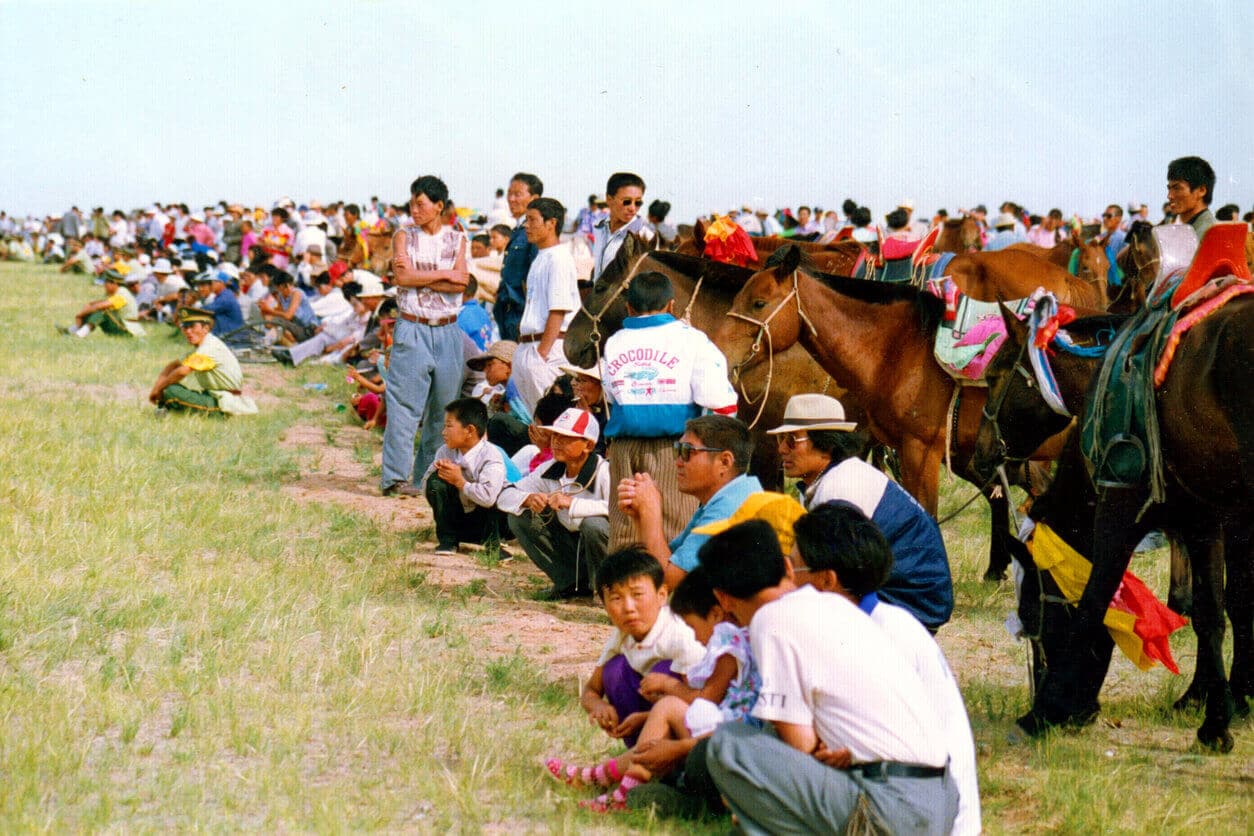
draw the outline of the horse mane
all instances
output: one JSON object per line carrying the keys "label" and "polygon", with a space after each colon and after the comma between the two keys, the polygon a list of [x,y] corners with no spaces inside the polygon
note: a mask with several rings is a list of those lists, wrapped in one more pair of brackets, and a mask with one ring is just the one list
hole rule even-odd
{"label": "horse mane", "polygon": [[[869,304],[886,305],[910,302],[915,306],[920,318],[920,327],[926,334],[932,334],[942,320],[945,306],[943,300],[929,292],[923,291],[906,282],[886,282],[848,277],[825,273],[815,270],[808,255],[798,249],[800,256],[797,267],[828,288],[844,296]],[[781,266],[787,256],[786,251],[792,246],[785,246],[771,254],[764,267],[768,269]]]}
{"label": "horse mane", "polygon": [[712,285],[736,288],[742,287],[748,278],[754,274],[754,269],[716,261],[700,256],[695,256],[669,251],[656,251],[651,254],[652,258],[667,267],[694,278],[702,276],[704,281]]}
{"label": "horse mane", "polygon": [[1126,314],[1099,314],[1076,319],[1063,326],[1065,331],[1071,335],[1073,339],[1108,342],[1109,340],[1102,341],[1102,337],[1108,334],[1113,336],[1131,316]]}

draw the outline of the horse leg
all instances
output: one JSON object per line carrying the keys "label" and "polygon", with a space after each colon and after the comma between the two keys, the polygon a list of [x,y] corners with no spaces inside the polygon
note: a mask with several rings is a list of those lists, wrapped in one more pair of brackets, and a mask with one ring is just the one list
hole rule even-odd
{"label": "horse leg", "polygon": [[1254,563],[1251,558],[1251,538],[1247,527],[1244,538],[1236,533],[1225,541],[1226,583],[1224,593],[1225,604],[1233,629],[1233,658],[1229,680],[1237,714],[1243,717],[1250,715],[1250,708],[1246,700],[1254,697]]}
{"label": "horse leg", "polygon": [[1012,535],[1009,526],[1009,499],[999,485],[993,485],[985,488],[984,493],[991,511],[990,530],[989,565],[982,579],[996,583],[1003,579],[1011,559],[1009,551],[1008,542]]}
{"label": "horse leg", "polygon": [[1209,538],[1194,536],[1187,543],[1188,552],[1193,556],[1194,586],[1194,606],[1193,625],[1198,637],[1197,670],[1194,681],[1200,681],[1205,689],[1205,719],[1196,736],[1202,745],[1219,752],[1229,752],[1234,744],[1229,728],[1235,706],[1231,690],[1224,672],[1223,645],[1224,629],[1222,555],[1226,547],[1217,529],[1211,529]]}
{"label": "horse leg", "polygon": [[1018,722],[1029,734],[1038,734],[1050,725],[1075,725],[1091,721],[1100,707],[1098,696],[1110,664],[1113,643],[1103,623],[1106,611],[1121,581],[1135,546],[1147,526],[1135,521],[1148,494],[1143,489],[1102,487],[1099,494],[1094,530],[1093,569],[1073,616],[1066,645],[1070,650],[1069,655],[1051,666],[1031,711]]}
{"label": "horse leg", "polygon": [[902,443],[899,451],[902,476],[902,486],[935,520],[937,516],[939,485],[939,474],[944,442],[930,446],[917,439],[907,437]]}
{"label": "horse leg", "polygon": [[1170,583],[1167,603],[1170,608],[1181,615],[1186,616],[1190,614],[1192,606],[1192,581],[1190,564],[1187,555],[1175,539],[1170,539]]}

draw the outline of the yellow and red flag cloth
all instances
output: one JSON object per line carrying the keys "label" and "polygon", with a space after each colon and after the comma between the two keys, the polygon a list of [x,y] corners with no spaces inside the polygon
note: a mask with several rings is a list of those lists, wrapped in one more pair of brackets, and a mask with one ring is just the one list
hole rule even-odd
{"label": "yellow and red flag cloth", "polygon": [[704,255],[712,260],[743,266],[757,261],[757,253],[751,238],[739,225],[726,216],[718,216],[706,227]]}
{"label": "yellow and red flag cloth", "polygon": [[[1126,572],[1105,616],[1104,623],[1116,645],[1141,670],[1149,670],[1157,660],[1175,675],[1180,673],[1171,653],[1168,640],[1171,634],[1187,624],[1187,620],[1169,609],[1131,572]],[[1091,563],[1046,525],[1038,521],[1028,542],[1029,550],[1038,568],[1049,573],[1066,599],[1078,602],[1091,572]]]}

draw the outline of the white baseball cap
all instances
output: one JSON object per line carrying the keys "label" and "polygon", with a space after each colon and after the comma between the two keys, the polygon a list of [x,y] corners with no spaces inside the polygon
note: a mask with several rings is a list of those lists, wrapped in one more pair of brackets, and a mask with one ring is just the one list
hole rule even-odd
{"label": "white baseball cap", "polygon": [[576,408],[568,408],[549,426],[544,428],[562,436],[581,438],[595,442],[599,439],[599,424],[596,418],[588,411]]}

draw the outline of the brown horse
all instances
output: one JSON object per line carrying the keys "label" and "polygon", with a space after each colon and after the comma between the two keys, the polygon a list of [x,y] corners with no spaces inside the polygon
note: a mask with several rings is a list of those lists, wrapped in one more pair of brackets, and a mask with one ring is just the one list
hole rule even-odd
{"label": "brown horse", "polygon": [[[564,341],[566,356],[573,363],[586,369],[597,363],[601,341],[619,329],[627,314],[623,291],[636,273],[652,270],[664,273],[673,281],[676,315],[689,317],[693,326],[711,336],[723,321],[734,297],[754,270],[679,253],[651,250],[648,244],[635,236],[628,236],[613,261],[593,285],[568,328]],[[860,415],[857,402],[847,396],[802,347],[778,355],[773,369],[760,368],[734,382],[740,397],[739,416],[751,425],[756,445],[752,469],[768,489],[781,489],[783,484],[775,438],[764,431],[779,424],[788,398],[795,394],[820,391],[849,401],[848,409]]]}
{"label": "brown horse", "polygon": [[[1091,553],[1093,570],[1060,645],[1067,650],[1048,671],[1030,711],[1018,723],[1033,734],[1053,725],[1084,723],[1096,713],[1098,694],[1110,664],[1110,645],[1102,622],[1135,547],[1148,529],[1161,528],[1184,547],[1193,571],[1193,623],[1199,642],[1195,680],[1177,706],[1204,699],[1206,717],[1196,736],[1204,746],[1226,753],[1234,746],[1229,727],[1234,712],[1248,714],[1247,698],[1254,697],[1254,507],[1254,390],[1248,384],[1249,369],[1254,366],[1254,298],[1242,295],[1198,323],[1179,344],[1166,377],[1155,398],[1166,487],[1163,502],[1149,505],[1149,485],[1100,483],[1096,492]],[[1003,453],[1010,455],[1031,445],[1031,432],[1015,441],[1037,418],[1012,420],[1004,411],[1042,408],[1013,404],[1018,396],[1003,393],[1018,375],[1007,372],[993,391],[989,421],[997,428]],[[1100,394],[1094,392],[1098,359],[1055,367],[1055,375],[1069,409],[1078,400],[1077,393],[1087,390],[1085,402]],[[1234,626],[1233,662],[1230,680],[1223,672],[1224,605]],[[1086,414],[1081,404],[1075,414]]]}
{"label": "brown horse", "polygon": [[363,266],[383,278],[391,274],[391,269],[394,231],[384,232],[367,231],[365,235],[369,253],[369,262]]}
{"label": "brown horse", "polygon": [[1123,273],[1123,282],[1115,292],[1108,307],[1111,313],[1131,314],[1145,306],[1147,291],[1156,279],[1160,261],[1158,247],[1153,236],[1153,225],[1146,221],[1134,221],[1125,239],[1125,246],[1122,253],[1117,255],[1117,263]]}
{"label": "brown horse", "polygon": [[1089,310],[1104,310],[1107,304],[1105,273],[1093,282],[1075,276],[1040,257],[1018,249],[1009,248],[999,251],[958,254],[949,263],[945,270],[961,291],[970,298],[982,301],[1012,300],[1026,298],[1040,287],[1051,293],[1062,303]]}
{"label": "brown horse", "polygon": [[982,248],[982,240],[978,221],[970,216],[964,216],[960,218],[949,218],[944,221],[942,230],[933,248],[935,252],[942,253],[946,252],[963,253],[977,251]]}
{"label": "brown horse", "polygon": [[[837,275],[852,276],[859,263],[864,257],[865,247],[857,241],[845,240],[822,244],[777,236],[754,237],[753,242],[758,258],[746,266],[760,268],[768,257],[780,247],[791,244],[799,247],[809,255],[816,269]],[[706,225],[699,219],[694,226],[694,236],[675,248],[677,252],[697,256],[704,256]]]}
{"label": "brown horse", "polygon": [[[734,377],[769,363],[772,356],[801,345],[818,359],[823,368],[860,400],[873,438],[899,452],[902,485],[930,514],[937,515],[940,465],[949,456],[956,472],[983,489],[993,510],[988,579],[1000,578],[1009,560],[1006,544],[1009,512],[1006,497],[970,473],[969,464],[987,393],[976,387],[959,388],[934,359],[934,336],[945,306],[937,297],[907,285],[864,281],[816,274],[796,248],[784,248],[771,257],[768,269],[755,273],[736,297],[714,340],[727,357]],[[1056,446],[1040,453],[1045,459],[1056,453]]]}
{"label": "brown horse", "polygon": [[1071,260],[1078,248],[1080,253],[1077,275],[1093,284],[1100,280],[1104,283],[1109,271],[1109,260],[1106,254],[1104,242],[1099,239],[1087,241],[1077,233],[1073,232],[1071,236],[1050,248],[1042,247],[1028,243],[1013,244],[1005,249],[1021,250],[1045,259],[1055,265],[1070,270]]}

